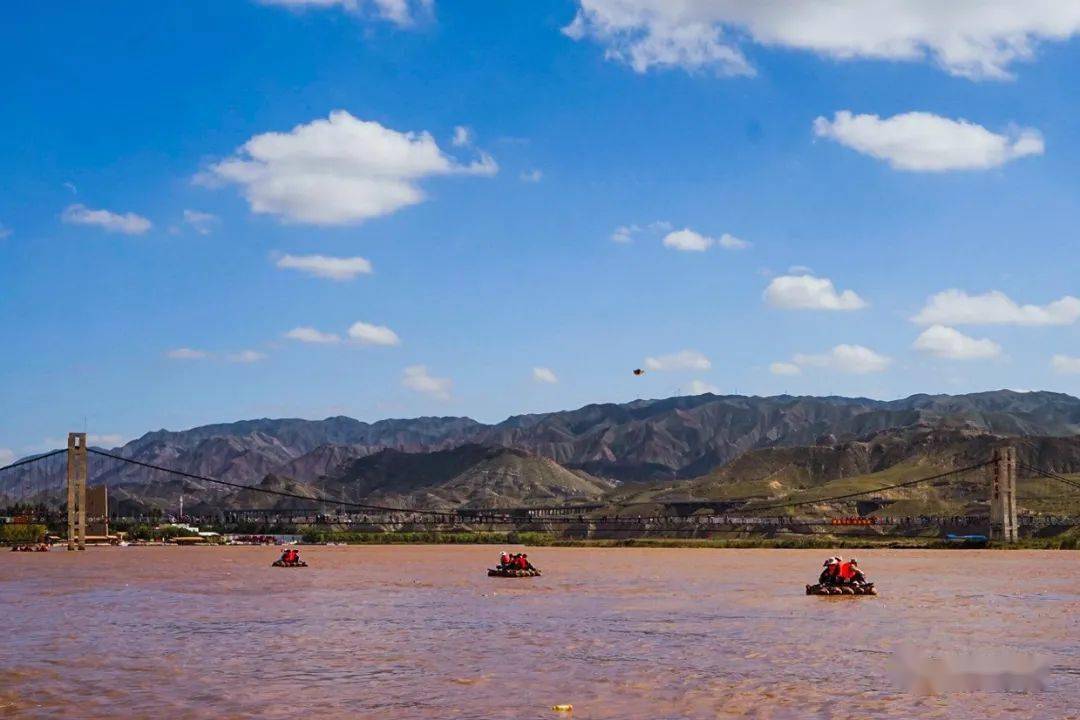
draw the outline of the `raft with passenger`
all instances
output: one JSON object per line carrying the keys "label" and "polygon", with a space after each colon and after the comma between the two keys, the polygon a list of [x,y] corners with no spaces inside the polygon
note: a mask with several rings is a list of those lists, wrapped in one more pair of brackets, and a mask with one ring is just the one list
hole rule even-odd
{"label": "raft with passenger", "polygon": [[537,577],[541,575],[541,572],[535,568],[526,569],[514,568],[490,568],[488,571],[488,577]]}
{"label": "raft with passenger", "polygon": [[279,559],[273,562],[272,565],[274,567],[284,567],[288,568],[307,567],[307,563],[301,560],[294,562],[287,562]]}

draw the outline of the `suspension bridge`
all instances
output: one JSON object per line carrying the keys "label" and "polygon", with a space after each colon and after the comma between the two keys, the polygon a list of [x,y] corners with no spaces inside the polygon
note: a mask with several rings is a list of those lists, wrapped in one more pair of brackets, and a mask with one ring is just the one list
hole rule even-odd
{"label": "suspension bridge", "polygon": [[[24,459],[0,469],[0,513],[11,523],[41,523],[53,528],[67,527],[68,549],[84,548],[88,537],[108,537],[109,522],[174,520],[227,525],[245,522],[298,525],[330,525],[372,529],[510,527],[518,529],[569,527],[601,532],[701,531],[710,532],[764,531],[812,532],[826,526],[844,529],[864,527],[879,535],[884,533],[913,534],[928,528],[987,532],[992,539],[1014,543],[1022,532],[1037,532],[1044,528],[1080,525],[1080,517],[1017,511],[1017,481],[1050,481],[1060,492],[1040,499],[1068,498],[1080,501],[1080,482],[1054,471],[1018,461],[1016,447],[1000,446],[984,461],[886,485],[844,493],[785,500],[725,500],[679,499],[656,502],[660,512],[634,513],[634,508],[598,502],[504,508],[471,508],[437,509],[371,504],[326,493],[315,495],[231,481],[170,467],[87,446],[85,433],[70,433],[67,447]],[[958,479],[967,480],[964,514],[890,515],[887,511],[897,492],[918,487],[953,488]],[[178,480],[181,493],[189,497],[189,513],[170,514],[161,507],[175,507]],[[866,510],[830,517],[820,508],[838,503]],[[245,507],[241,501],[261,499],[272,507]]]}

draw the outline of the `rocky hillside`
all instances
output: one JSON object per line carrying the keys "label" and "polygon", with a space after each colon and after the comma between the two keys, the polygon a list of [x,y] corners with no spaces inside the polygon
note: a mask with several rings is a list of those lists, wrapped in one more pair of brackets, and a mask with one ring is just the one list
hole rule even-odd
{"label": "rocky hillside", "polygon": [[[466,444],[515,448],[597,476],[623,481],[657,481],[700,476],[753,449],[810,446],[823,438],[840,443],[897,428],[932,426],[1011,436],[1069,436],[1080,434],[1080,399],[1051,392],[1018,393],[1006,390],[965,395],[917,395],[894,401],[836,397],[755,397],[706,395],[585,406],[576,410],[513,417],[492,426],[466,418],[434,417],[366,423],[342,416],[315,421],[293,419],[244,421],[173,432],[163,430],[150,433],[118,449],[123,455],[173,468],[239,482],[256,482],[269,473],[310,481],[335,472],[343,464],[387,449],[410,453],[447,450]],[[144,474],[134,468],[116,468],[116,481],[136,481]]]}

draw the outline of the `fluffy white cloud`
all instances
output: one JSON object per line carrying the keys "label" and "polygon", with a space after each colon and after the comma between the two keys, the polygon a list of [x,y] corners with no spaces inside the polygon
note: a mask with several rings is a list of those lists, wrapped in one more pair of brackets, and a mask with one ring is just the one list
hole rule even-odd
{"label": "fluffy white cloud", "polygon": [[731,250],[743,249],[749,247],[751,243],[726,233],[718,239],[703,235],[687,227],[681,230],[668,233],[662,240],[664,246],[676,250],[702,252],[715,245]]}
{"label": "fluffy white cloud", "polygon": [[766,302],[771,306],[782,309],[799,309],[844,311],[857,310],[866,307],[867,303],[852,290],[837,291],[830,279],[807,275],[787,275],[774,278],[767,287],[763,296]]}
{"label": "fluffy white cloud", "polygon": [[391,328],[356,321],[348,330],[348,334],[351,339],[365,345],[394,346],[399,345],[401,341],[398,335]]}
{"label": "fluffy white cloud", "polygon": [[891,362],[889,358],[861,345],[839,344],[826,353],[818,354],[796,354],[792,359],[792,364],[798,367],[819,367],[851,374],[866,374],[880,372],[886,369]]}
{"label": "fluffy white cloud", "polygon": [[400,26],[412,25],[421,15],[430,13],[434,0],[260,0],[263,4],[283,6],[295,9],[312,8],[327,8],[338,7],[351,12],[359,12],[370,8],[380,17]]}
{"label": "fluffy white cloud", "polygon": [[170,350],[165,354],[169,359],[188,360],[193,360],[208,358],[208,353],[201,350],[185,347],[182,347]]}
{"label": "fluffy white cloud", "polygon": [[362,257],[331,257],[320,255],[306,255],[302,256],[284,255],[276,261],[276,266],[281,269],[293,269],[314,276],[339,281],[351,280],[361,274],[369,274],[374,271],[370,261]]}
{"label": "fluffy white cloud", "polygon": [[202,184],[231,183],[239,185],[253,212],[276,215],[286,221],[324,225],[352,224],[389,214],[425,199],[418,183],[425,178],[444,175],[494,175],[498,168],[494,160],[484,153],[472,164],[463,164],[443,153],[429,133],[399,132],[372,121],[359,120],[344,110],[336,110],[326,119],[318,119],[284,133],[270,132],[252,137],[232,157],[215,164],[195,179]]}
{"label": "fluffy white cloud", "polygon": [[524,182],[536,183],[541,181],[543,177],[542,171],[538,169],[534,169],[520,174],[520,179]]}
{"label": "fluffy white cloud", "polygon": [[455,126],[452,138],[452,145],[456,147],[463,147],[471,144],[471,132],[469,128],[465,126]]}
{"label": "fluffy white cloud", "polygon": [[1080,357],[1069,356],[1062,354],[1055,354],[1051,359],[1051,366],[1055,372],[1062,374],[1080,374]]}
{"label": "fluffy white cloud", "polygon": [[772,362],[769,367],[771,373],[776,375],[789,376],[800,375],[802,371],[798,365],[788,362]]}
{"label": "fluffy white cloud", "polygon": [[6,448],[0,448],[0,468],[11,464],[16,460],[15,453],[11,450]]}
{"label": "fluffy white cloud", "polygon": [[81,204],[73,204],[66,207],[61,216],[63,223],[96,226],[110,232],[117,232],[130,235],[136,235],[145,233],[152,227],[152,223],[146,218],[130,212],[121,214],[102,209],[98,210],[88,208]]}
{"label": "fluffy white cloud", "polygon": [[743,0],[579,0],[580,10],[563,32],[573,39],[591,38],[603,45],[607,58],[627,63],[639,73],[654,68],[680,67],[687,70],[712,69],[721,74],[746,75],[754,73],[739,45],[744,42],[809,51],[840,60],[871,59],[898,61],[933,61],[951,74],[974,79],[1003,79],[1011,77],[1009,68],[1016,60],[1030,60],[1039,41],[1063,41],[1080,31],[1080,5],[1067,1],[1043,0],[1024,4],[978,0],[906,0],[902,2],[869,2],[865,0],[778,0],[771,2],[747,2]]}
{"label": "fluffy white cloud", "polygon": [[962,119],[955,120],[924,112],[910,112],[883,119],[873,114],[854,115],[848,111],[838,111],[831,122],[823,117],[816,118],[813,124],[814,133],[819,137],[830,139],[864,154],[887,162],[891,167],[902,170],[934,172],[988,169],[1025,156],[1044,154],[1044,144],[1041,134],[1035,129],[1016,129],[1004,134],[993,133],[980,125]]}
{"label": "fluffy white cloud", "polygon": [[198,233],[204,235],[208,235],[220,220],[217,216],[212,214],[188,209],[183,210],[183,221],[194,229]]}
{"label": "fluffy white cloud", "polygon": [[720,394],[720,389],[716,386],[703,380],[695,379],[690,383],[689,390],[689,394],[694,395],[699,395],[709,393],[716,394]]}
{"label": "fluffy white cloud", "polygon": [[285,335],[286,338],[305,343],[322,344],[334,344],[340,342],[341,338],[337,334],[331,333],[326,333],[309,326],[301,326],[288,331]]}
{"label": "fluffy white cloud", "polygon": [[532,371],[533,379],[538,382],[550,384],[554,384],[558,383],[558,377],[551,369],[544,367],[534,367]]}
{"label": "fluffy white cloud", "polygon": [[912,345],[915,349],[938,357],[958,360],[997,358],[1001,353],[1002,349],[1000,345],[989,339],[976,339],[963,334],[953,328],[941,325],[933,325],[921,333]]}
{"label": "fluffy white cloud", "polygon": [[414,365],[404,368],[402,382],[403,386],[415,391],[430,395],[439,399],[449,400],[453,381],[448,378],[431,377],[426,366],[422,365]]}
{"label": "fluffy white cloud", "polygon": [[690,229],[687,228],[682,230],[672,232],[668,234],[663,238],[662,242],[665,247],[681,251],[704,252],[716,242],[713,238],[702,235]]}
{"label": "fluffy white cloud", "polygon": [[249,349],[227,355],[226,358],[229,362],[238,363],[254,363],[263,360],[267,357],[264,353]]}
{"label": "fluffy white cloud", "polygon": [[676,353],[655,357],[647,357],[644,364],[648,369],[656,371],[707,370],[711,368],[711,361],[700,352],[693,350],[684,350]]}
{"label": "fluffy white cloud", "polygon": [[959,289],[949,289],[931,296],[921,311],[911,319],[914,323],[928,325],[936,324],[947,325],[989,325],[1000,324],[1029,326],[1074,324],[1080,317],[1080,299],[1072,296],[1066,296],[1042,306],[1030,304],[1020,305],[1000,291],[992,291],[979,295],[970,295]]}

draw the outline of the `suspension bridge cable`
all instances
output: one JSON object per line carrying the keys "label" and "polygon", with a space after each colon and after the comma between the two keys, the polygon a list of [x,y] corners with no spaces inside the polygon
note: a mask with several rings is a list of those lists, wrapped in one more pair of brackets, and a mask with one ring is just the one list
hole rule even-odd
{"label": "suspension bridge cable", "polygon": [[1031,471],[1048,479],[1053,479],[1077,489],[1080,489],[1080,482],[1075,481],[1037,467],[1024,464],[1017,464],[1020,468]]}
{"label": "suspension bridge cable", "polygon": [[322,497],[315,497],[236,483],[168,468],[128,458],[92,448],[87,448],[89,453],[110,458],[131,464],[196,480],[218,484],[238,489],[325,504],[329,504],[366,510],[382,512],[390,512],[440,516],[453,515],[455,511],[440,511],[372,505]]}
{"label": "suspension bridge cable", "polygon": [[0,467],[0,472],[33,463],[67,452],[67,448],[54,450],[44,454],[24,459],[3,467]]}
{"label": "suspension bridge cable", "polygon": [[953,475],[959,474],[974,470],[991,465],[993,460],[949,471],[936,475],[903,482],[868,490],[810,500],[780,503],[752,508],[743,508],[739,510],[753,511],[802,506],[847,499],[910,486],[925,482],[929,482]]}

